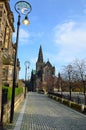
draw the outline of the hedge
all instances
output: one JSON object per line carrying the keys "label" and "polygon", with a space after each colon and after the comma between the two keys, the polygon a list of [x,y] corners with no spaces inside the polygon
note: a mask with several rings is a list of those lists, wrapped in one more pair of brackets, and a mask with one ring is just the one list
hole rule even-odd
{"label": "hedge", "polygon": [[69,101],[64,99],[63,101],[63,105],[64,104],[68,106],[69,106]]}
{"label": "hedge", "polygon": [[[12,92],[12,87],[3,86],[2,89],[6,90],[7,89],[8,90],[7,99],[8,101],[11,100]],[[21,87],[17,87],[19,88],[15,88],[15,96],[16,96],[23,92],[23,88]]]}
{"label": "hedge", "polygon": [[49,94],[49,97],[52,98],[57,101],[63,103],[63,104],[68,106],[78,111],[86,114],[86,107],[85,105],[83,110],[82,108],[82,104],[79,104],[75,102],[68,100],[60,98],[61,97],[54,96],[51,94]]}

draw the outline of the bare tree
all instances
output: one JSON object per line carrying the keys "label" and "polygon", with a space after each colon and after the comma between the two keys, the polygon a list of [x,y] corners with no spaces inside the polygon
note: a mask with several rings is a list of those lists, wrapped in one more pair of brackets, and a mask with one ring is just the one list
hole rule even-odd
{"label": "bare tree", "polygon": [[74,61],[74,67],[75,71],[76,79],[77,80],[81,81],[83,85],[83,92],[85,96],[85,87],[86,73],[86,61],[84,60],[80,60],[78,59]]}
{"label": "bare tree", "polygon": [[72,87],[73,75],[74,70],[72,64],[68,64],[70,65],[64,66],[63,71],[64,75],[63,73],[63,79],[68,82],[69,86],[69,94],[70,92],[69,97],[70,101],[71,99],[71,91]]}
{"label": "bare tree", "polygon": [[52,76],[48,76],[46,77],[47,83],[48,91],[53,92],[54,88],[54,82],[55,78]]}
{"label": "bare tree", "polygon": [[62,78],[60,73],[58,73],[58,76],[55,84],[59,92],[63,91],[62,90]]}

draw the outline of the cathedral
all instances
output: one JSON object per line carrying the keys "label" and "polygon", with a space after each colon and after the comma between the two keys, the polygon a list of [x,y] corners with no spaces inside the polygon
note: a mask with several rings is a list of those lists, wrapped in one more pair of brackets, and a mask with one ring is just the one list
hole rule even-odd
{"label": "cathedral", "polygon": [[[43,57],[42,47],[41,45],[39,49],[38,58],[36,64],[36,70],[32,70],[31,77],[31,90],[33,91],[37,91],[46,89],[46,92],[49,88],[47,88],[47,83],[50,84],[47,82],[52,82],[52,80],[55,75],[55,67],[53,66],[52,65],[49,60],[45,63]],[[53,87],[49,87],[51,88]]]}

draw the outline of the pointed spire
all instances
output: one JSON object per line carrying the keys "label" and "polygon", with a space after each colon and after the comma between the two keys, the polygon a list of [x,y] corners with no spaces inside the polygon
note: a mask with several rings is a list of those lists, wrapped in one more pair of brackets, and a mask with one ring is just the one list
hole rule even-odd
{"label": "pointed spire", "polygon": [[40,44],[40,47],[38,57],[38,62],[42,62],[41,63],[43,62],[43,57],[42,48]]}

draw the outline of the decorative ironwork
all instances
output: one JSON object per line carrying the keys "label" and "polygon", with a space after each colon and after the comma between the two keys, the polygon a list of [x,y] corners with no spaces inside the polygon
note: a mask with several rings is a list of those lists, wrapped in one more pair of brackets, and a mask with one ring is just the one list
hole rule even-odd
{"label": "decorative ironwork", "polygon": [[23,13],[21,14],[26,15],[30,13],[32,9],[31,5],[27,2],[25,1],[20,1],[15,4],[15,10],[19,13]]}

